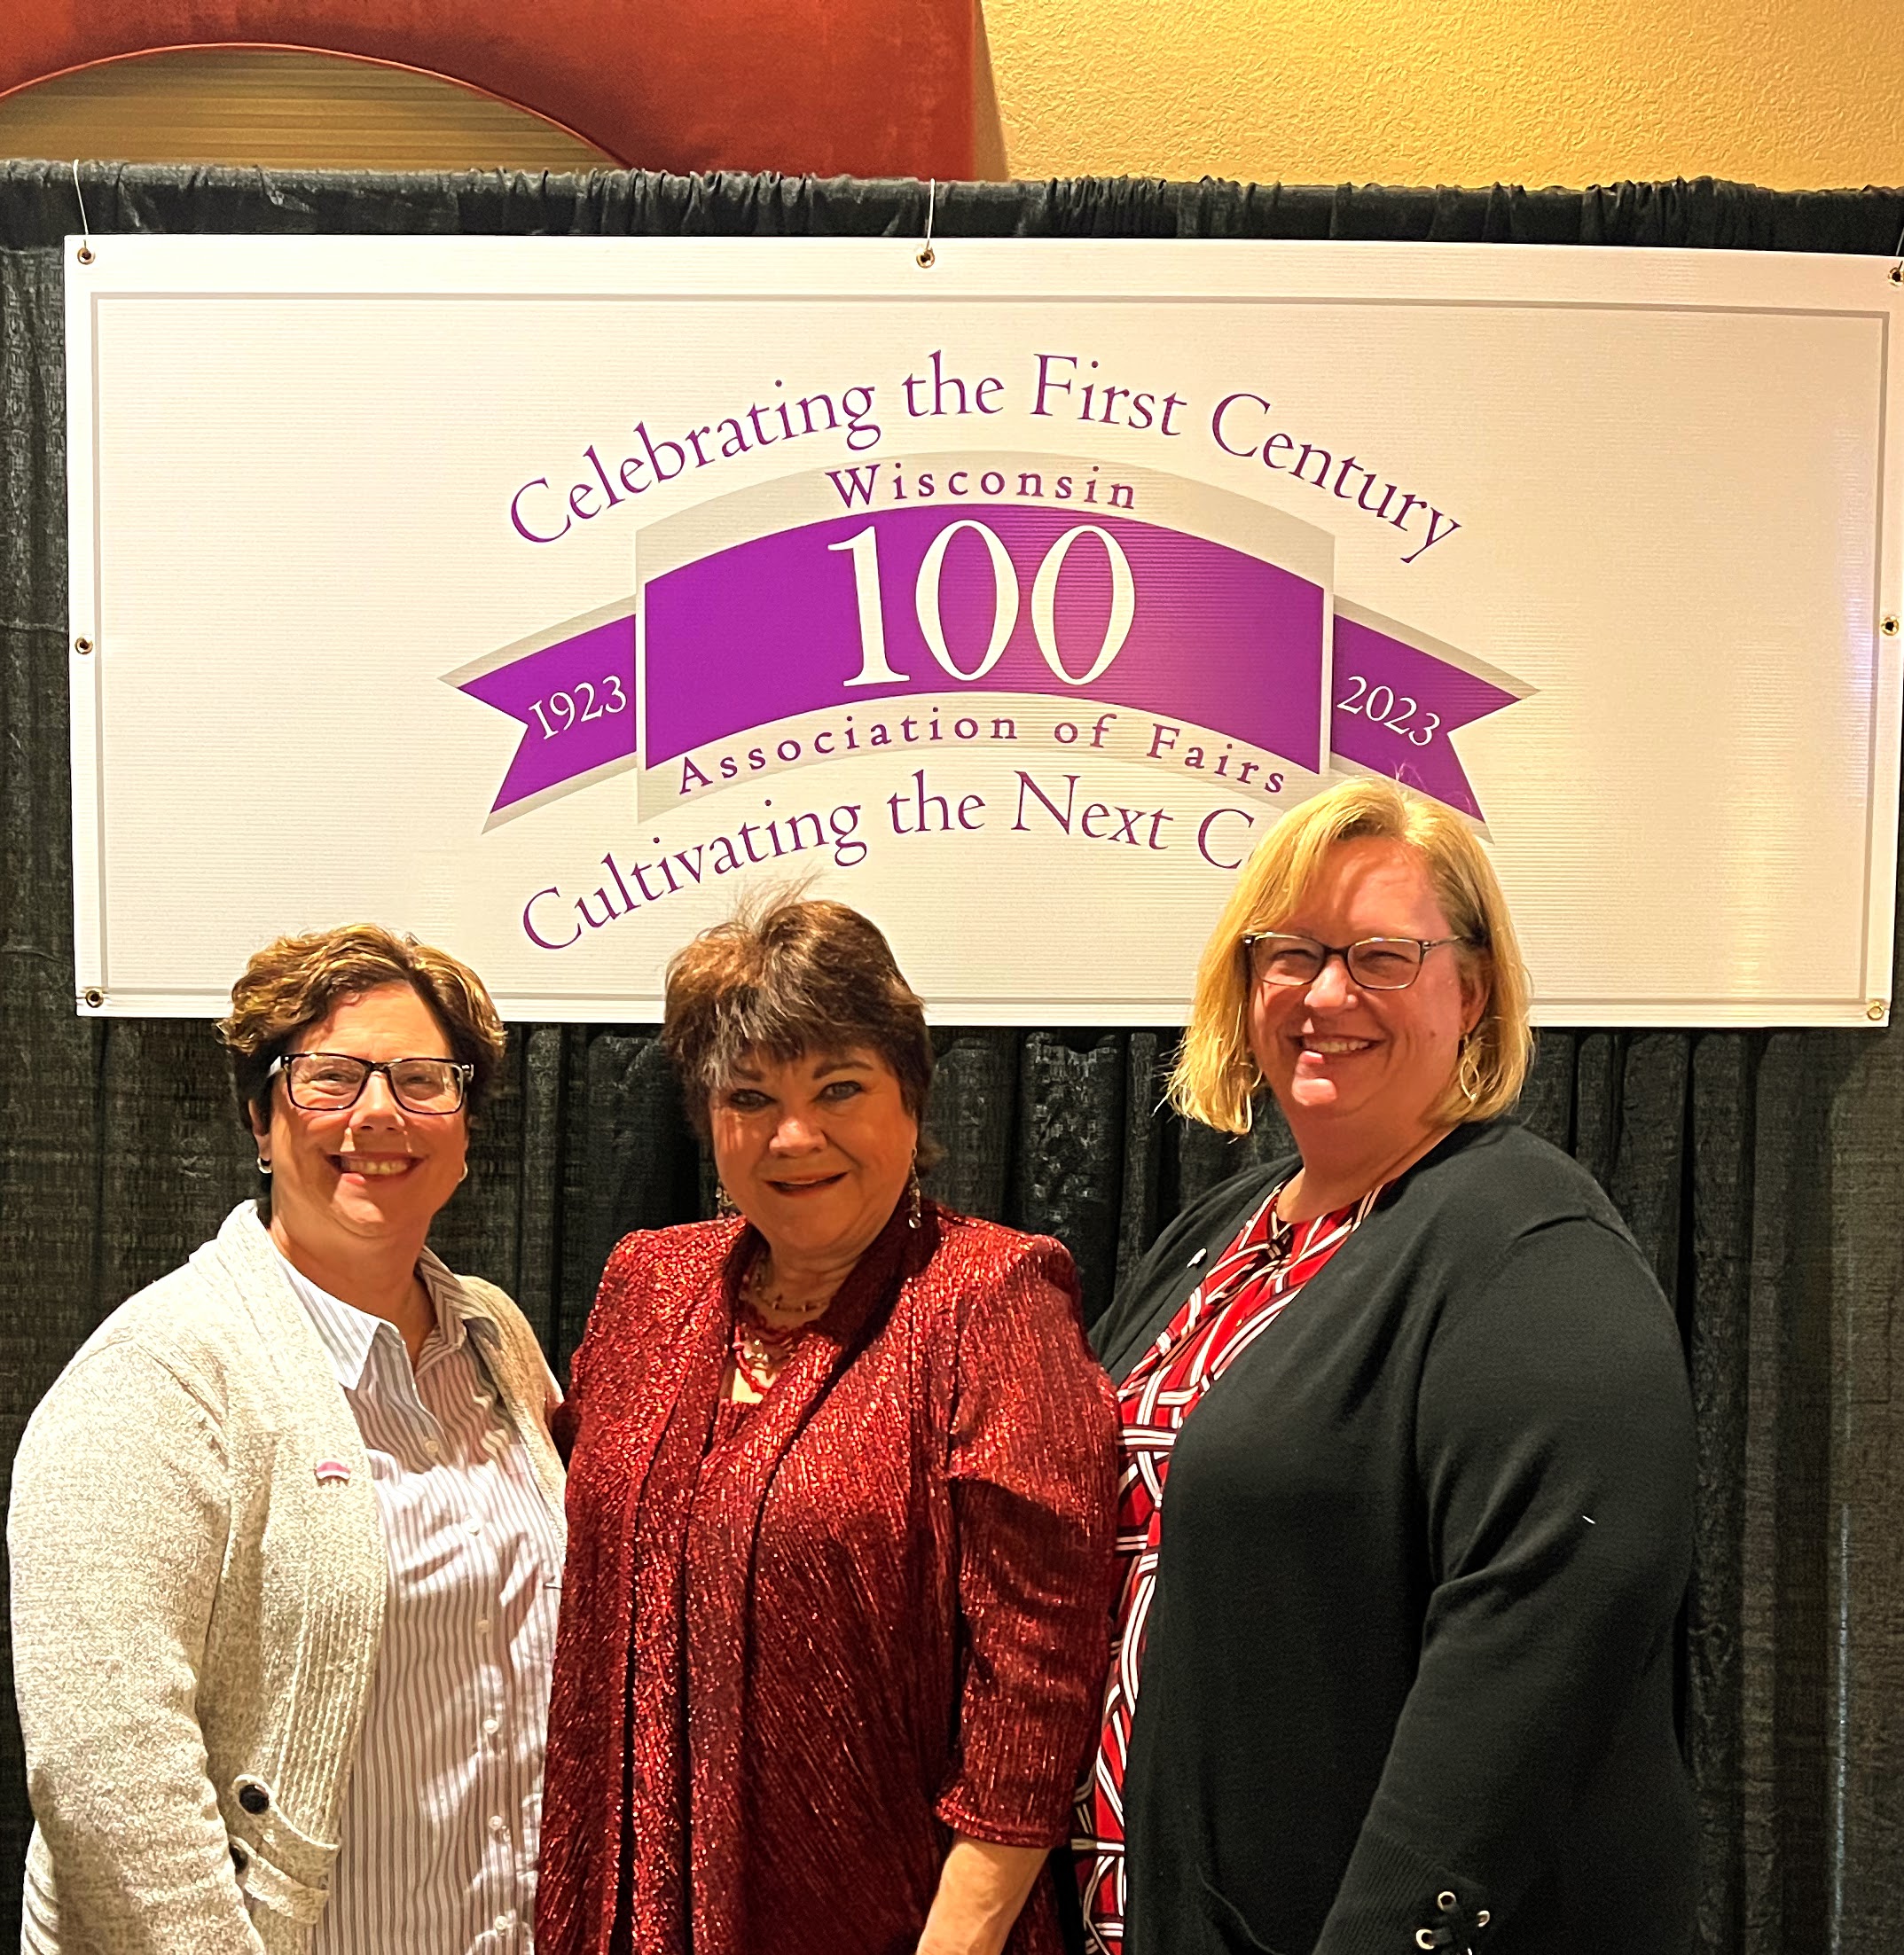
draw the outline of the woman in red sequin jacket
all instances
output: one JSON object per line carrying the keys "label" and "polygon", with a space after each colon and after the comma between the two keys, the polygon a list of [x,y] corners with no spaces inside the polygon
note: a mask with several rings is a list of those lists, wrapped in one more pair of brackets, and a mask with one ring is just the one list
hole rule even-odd
{"label": "woman in red sequin jacket", "polygon": [[952,1214],[920,1196],[914,1162],[933,1055],[921,1010],[874,926],[838,903],[782,899],[698,937],[670,968],[665,1037],[735,1216],[625,1238],[608,1262],[557,1434],[571,1446],[570,1537],[550,1724],[537,1938],[539,1955],[1048,1955],[1061,1945],[1045,1855],[1064,1836],[1069,1795],[1093,1729],[1108,1651],[1115,1428],[1109,1389],[1084,1341],[1072,1264],[1060,1245]]}

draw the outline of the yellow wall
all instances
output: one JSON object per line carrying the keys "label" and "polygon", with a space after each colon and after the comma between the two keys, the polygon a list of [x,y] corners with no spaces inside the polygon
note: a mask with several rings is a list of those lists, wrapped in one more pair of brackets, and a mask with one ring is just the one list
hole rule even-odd
{"label": "yellow wall", "polygon": [[1107,173],[1314,183],[1570,184],[1710,175],[1788,189],[1904,184],[1904,5],[1898,0],[981,0],[998,119],[991,145],[984,142],[984,74],[981,67],[981,165],[1019,178]]}

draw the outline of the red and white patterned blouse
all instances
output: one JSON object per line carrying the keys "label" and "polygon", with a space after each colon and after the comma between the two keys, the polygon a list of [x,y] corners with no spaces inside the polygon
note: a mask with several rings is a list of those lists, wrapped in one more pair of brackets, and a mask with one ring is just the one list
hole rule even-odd
{"label": "red and white patterned blouse", "polygon": [[1122,1955],[1125,1903],[1123,1780],[1156,1572],[1164,1488],[1175,1438],[1203,1395],[1290,1303],[1365,1217],[1381,1190],[1322,1216],[1294,1224],[1282,1224],[1274,1211],[1281,1187],[1272,1193],[1209,1270],[1153,1346],[1118,1388],[1121,1435],[1117,1544],[1120,1578],[1100,1743],[1077,1797],[1074,1841],[1089,1955]]}

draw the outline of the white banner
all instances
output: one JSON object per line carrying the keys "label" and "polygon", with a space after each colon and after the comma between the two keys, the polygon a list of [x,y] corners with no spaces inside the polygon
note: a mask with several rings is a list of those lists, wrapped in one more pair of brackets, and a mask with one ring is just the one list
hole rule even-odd
{"label": "white banner", "polygon": [[368,917],[413,931],[473,962],[513,1019],[652,1020],[667,957],[759,879],[796,877],[872,914],[942,1022],[1178,1023],[1198,950],[1237,864],[1281,814],[1346,771],[1399,777],[1482,826],[1522,929],[1544,1023],[1703,1025],[1882,1023],[1890,1001],[1900,733],[1896,313],[1889,261],[1775,254],[1357,245],[940,240],[928,267],[907,242],[105,237],[67,261],[75,932],[81,1012],[213,1014],[249,951],[277,933]]}

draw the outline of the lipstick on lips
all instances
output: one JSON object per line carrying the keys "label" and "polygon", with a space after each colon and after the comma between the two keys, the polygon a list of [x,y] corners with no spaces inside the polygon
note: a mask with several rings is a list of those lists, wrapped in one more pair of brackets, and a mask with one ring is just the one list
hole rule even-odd
{"label": "lipstick on lips", "polygon": [[833,1185],[842,1177],[839,1173],[797,1180],[772,1177],[769,1177],[768,1185],[784,1195],[800,1196]]}

